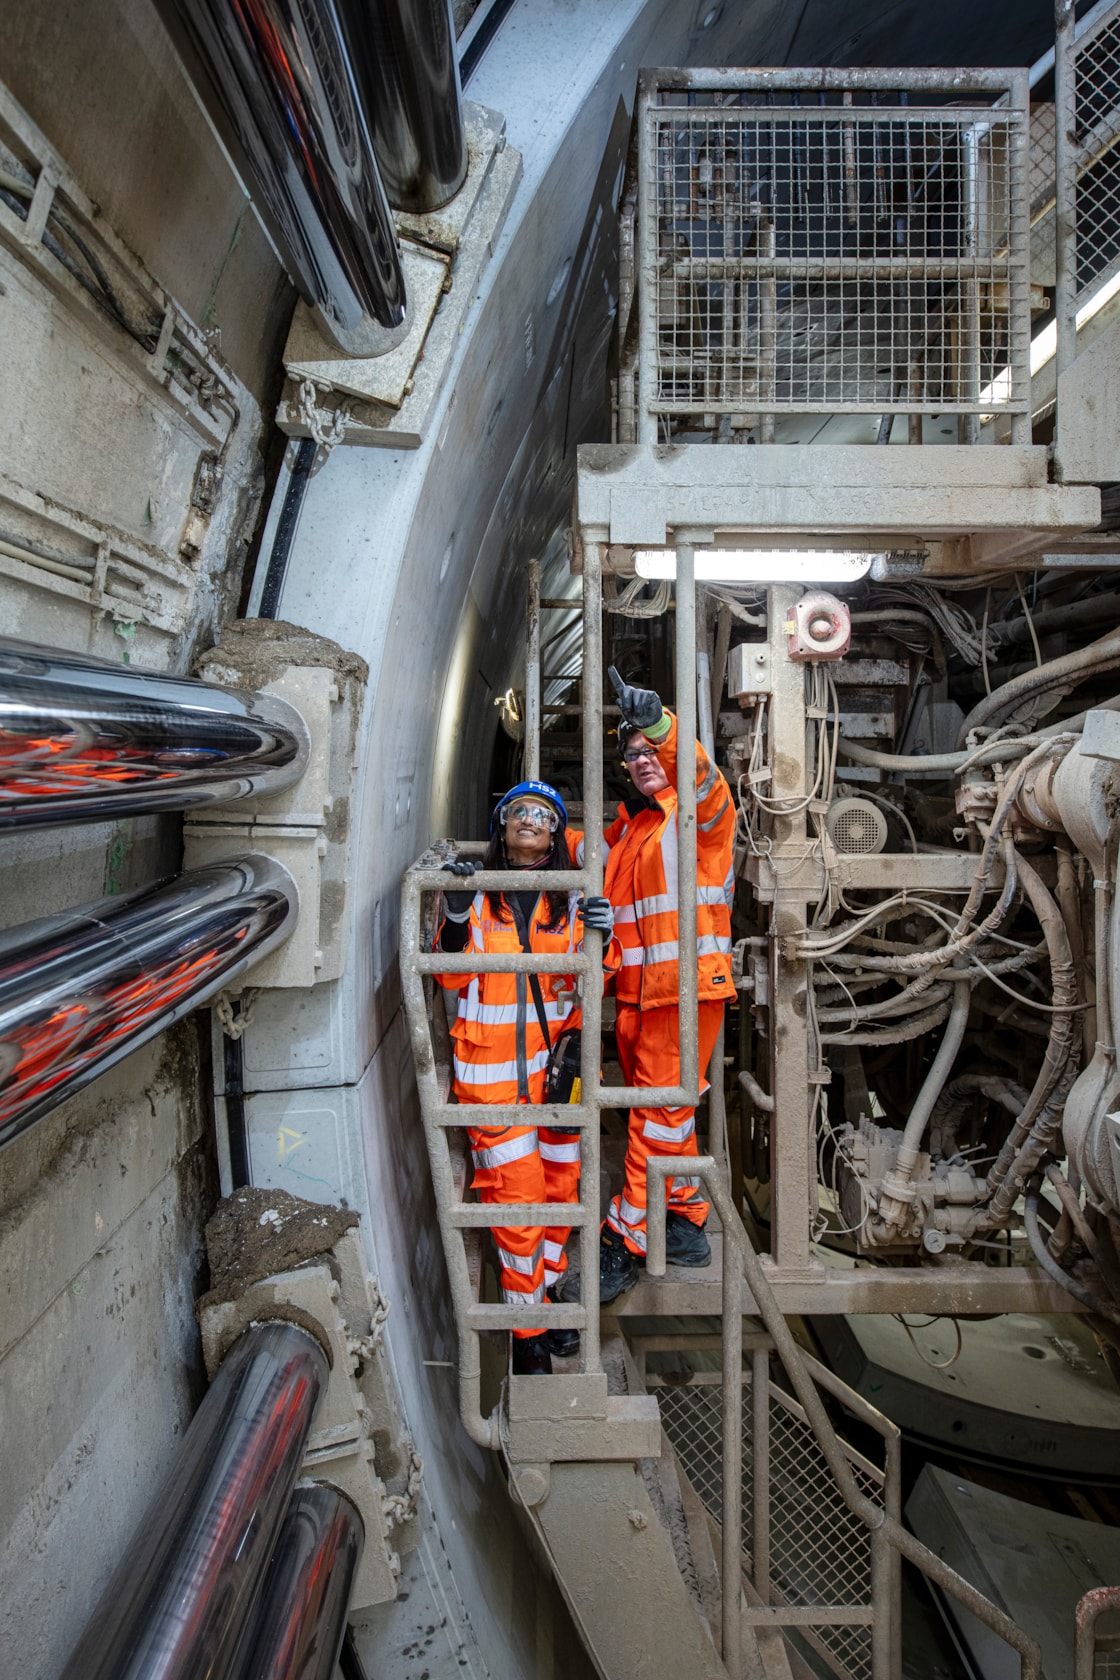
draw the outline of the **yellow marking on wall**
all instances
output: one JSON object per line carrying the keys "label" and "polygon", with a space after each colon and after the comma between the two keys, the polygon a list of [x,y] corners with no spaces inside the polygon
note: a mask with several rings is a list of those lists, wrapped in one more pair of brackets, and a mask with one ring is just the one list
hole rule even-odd
{"label": "yellow marking on wall", "polygon": [[278,1157],[282,1162],[305,1142],[303,1134],[288,1128],[280,1127],[278,1133]]}

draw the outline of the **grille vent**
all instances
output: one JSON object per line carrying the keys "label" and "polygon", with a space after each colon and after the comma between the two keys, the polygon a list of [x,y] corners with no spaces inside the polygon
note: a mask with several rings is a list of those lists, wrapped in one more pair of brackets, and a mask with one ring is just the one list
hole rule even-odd
{"label": "grille vent", "polygon": [[826,829],[833,844],[838,852],[851,855],[867,855],[881,853],[886,847],[888,832],[886,818],[879,808],[870,801],[856,797],[846,797],[833,802],[826,815]]}

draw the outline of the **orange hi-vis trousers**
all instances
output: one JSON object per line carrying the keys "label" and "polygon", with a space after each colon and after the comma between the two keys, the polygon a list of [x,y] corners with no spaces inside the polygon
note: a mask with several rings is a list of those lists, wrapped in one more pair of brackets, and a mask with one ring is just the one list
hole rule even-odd
{"label": "orange hi-vis trousers", "polygon": [[[484,1127],[468,1126],[475,1172],[472,1183],[484,1203],[516,1203],[577,1202],[580,1172],[580,1133],[525,1126]],[[566,1242],[571,1228],[495,1227],[492,1232],[499,1265],[499,1283],[504,1300],[537,1303],[567,1268]],[[542,1334],[542,1329],[516,1329],[513,1336],[528,1337]]]}
{"label": "orange hi-vis trousers", "polygon": [[[647,1160],[650,1156],[697,1156],[694,1108],[633,1107],[630,1111],[623,1191],[612,1199],[606,1223],[624,1238],[627,1248],[640,1255],[646,1254]],[[644,1010],[618,1002],[616,1025],[617,1048],[624,1083],[631,1086],[672,1086],[680,1083],[679,1010],[673,1006]],[[668,1209],[702,1226],[710,1207],[700,1194],[699,1179],[684,1174],[667,1180]],[[725,1009],[721,1001],[701,1000],[698,1005],[698,1040],[702,1090],[707,1088],[702,1075],[709,1063]]]}

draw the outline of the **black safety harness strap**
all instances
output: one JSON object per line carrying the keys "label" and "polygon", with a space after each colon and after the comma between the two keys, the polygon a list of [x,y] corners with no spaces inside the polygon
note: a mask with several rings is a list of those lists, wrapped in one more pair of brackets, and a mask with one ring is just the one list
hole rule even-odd
{"label": "black safety harness strap", "polygon": [[[547,1048],[551,1051],[552,1043],[539,977],[535,972],[529,972],[528,981],[538,1018]],[[522,948],[525,953],[531,953],[531,943],[528,925],[522,907],[519,894],[511,894],[509,901]]]}

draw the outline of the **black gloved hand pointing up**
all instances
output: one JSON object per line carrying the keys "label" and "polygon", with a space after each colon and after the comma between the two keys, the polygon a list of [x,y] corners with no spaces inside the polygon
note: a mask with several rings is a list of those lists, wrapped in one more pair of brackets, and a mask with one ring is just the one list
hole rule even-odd
{"label": "black gloved hand pointing up", "polygon": [[658,725],[662,721],[663,709],[661,699],[655,691],[625,683],[616,668],[612,665],[607,670],[617,696],[619,708],[625,720],[643,731]]}

